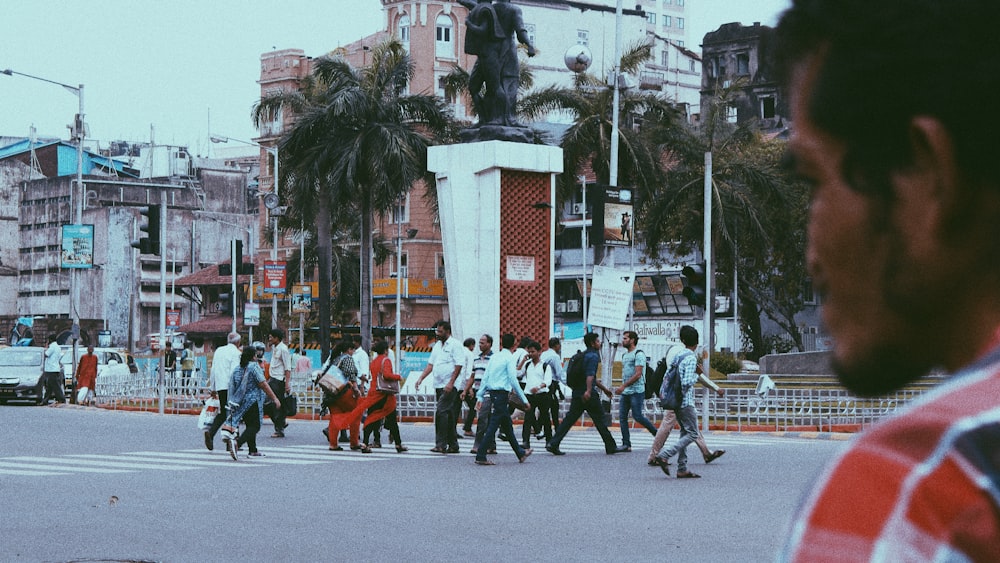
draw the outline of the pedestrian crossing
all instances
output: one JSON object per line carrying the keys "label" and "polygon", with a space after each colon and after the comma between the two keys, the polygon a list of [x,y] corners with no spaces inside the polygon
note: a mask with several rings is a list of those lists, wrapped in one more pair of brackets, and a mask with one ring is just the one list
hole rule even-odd
{"label": "pedestrian crossing", "polygon": [[[53,476],[85,473],[98,474],[115,474],[145,471],[187,471],[220,468],[240,470],[270,466],[296,466],[341,463],[367,463],[385,461],[412,461],[416,460],[469,458],[472,439],[463,439],[458,442],[462,450],[460,455],[443,455],[429,451],[435,444],[430,441],[408,441],[409,452],[399,453],[391,446],[374,450],[369,454],[348,450],[332,453],[325,444],[274,446],[268,444],[262,448],[263,457],[248,457],[245,450],[240,452],[239,462],[234,462],[225,450],[208,451],[195,448],[172,451],[136,451],[113,454],[70,454],[54,456],[17,456],[0,458],[0,476]],[[812,438],[783,436],[757,433],[709,433],[705,438],[710,449],[731,449],[743,447],[765,447],[779,442],[810,442]],[[558,446],[562,451],[572,454],[604,454],[604,444],[595,430],[571,431]],[[633,452],[646,452],[652,446],[653,437],[647,433],[634,430],[631,435]],[[513,456],[513,452],[505,442],[498,442],[498,456]],[[532,440],[531,445],[539,455],[544,451],[544,440]],[[676,431],[668,441],[668,445],[678,439]],[[613,431],[613,436],[620,441],[620,435]]]}

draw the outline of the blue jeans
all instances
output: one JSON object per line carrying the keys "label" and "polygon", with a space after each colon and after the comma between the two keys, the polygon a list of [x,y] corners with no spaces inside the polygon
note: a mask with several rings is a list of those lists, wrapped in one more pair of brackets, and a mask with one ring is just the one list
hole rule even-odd
{"label": "blue jeans", "polygon": [[687,454],[686,449],[688,445],[699,437],[699,431],[697,425],[697,412],[693,406],[688,406],[674,411],[681,429],[681,434],[678,442],[669,448],[661,451],[658,457],[664,462],[674,455],[678,455],[678,472],[687,472]]}
{"label": "blue jeans", "polygon": [[[520,445],[514,435],[512,422],[508,408],[508,403],[509,391],[489,391],[491,402],[491,411],[488,425],[486,431],[486,436],[492,436],[499,429],[507,436],[507,440],[512,449],[519,459],[524,455],[525,451]],[[487,448],[481,443],[477,450],[476,457],[477,461],[487,461],[486,452]]]}
{"label": "blue jeans", "polygon": [[644,398],[644,393],[640,393],[624,394],[620,396],[620,403],[619,422],[623,446],[631,447],[629,425],[627,417],[630,411],[634,420],[655,436],[657,429],[643,414]]}

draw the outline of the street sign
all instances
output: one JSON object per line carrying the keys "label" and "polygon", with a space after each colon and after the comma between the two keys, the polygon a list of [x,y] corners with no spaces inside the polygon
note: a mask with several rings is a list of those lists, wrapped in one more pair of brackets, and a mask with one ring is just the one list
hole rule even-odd
{"label": "street sign", "polygon": [[181,309],[166,309],[166,327],[171,328],[178,328],[181,324]]}
{"label": "street sign", "polygon": [[264,275],[263,292],[266,294],[281,294],[285,293],[286,283],[286,262],[282,261],[269,261],[264,262]]}
{"label": "street sign", "polygon": [[244,319],[243,324],[247,326],[258,326],[260,323],[260,308],[259,304],[249,302],[244,304]]}

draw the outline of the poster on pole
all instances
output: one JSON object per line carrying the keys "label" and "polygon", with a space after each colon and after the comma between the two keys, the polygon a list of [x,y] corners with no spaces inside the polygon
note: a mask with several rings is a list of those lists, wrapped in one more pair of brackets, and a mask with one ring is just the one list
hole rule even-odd
{"label": "poster on pole", "polygon": [[260,308],[259,304],[249,302],[244,304],[244,319],[243,324],[247,326],[258,326],[260,323]]}
{"label": "poster on pole", "polygon": [[606,246],[632,246],[634,231],[632,189],[609,187],[605,189],[603,213],[603,241]]}
{"label": "poster on pole", "polygon": [[62,225],[61,268],[86,269],[93,267],[94,240],[94,225]]}
{"label": "poster on pole", "polygon": [[264,294],[281,294],[285,293],[286,283],[286,262],[282,261],[273,261],[267,260],[264,264],[264,277],[263,290]]}
{"label": "poster on pole", "polygon": [[165,326],[169,328],[178,328],[181,324],[181,309],[166,309]]}
{"label": "poster on pole", "polygon": [[298,313],[307,314],[311,312],[312,294],[312,289],[310,285],[297,284],[292,287],[292,313]]}
{"label": "poster on pole", "polygon": [[626,323],[629,304],[632,298],[635,275],[633,271],[621,270],[599,266],[595,266],[593,272],[593,280],[587,320],[589,324],[616,330],[622,330]]}

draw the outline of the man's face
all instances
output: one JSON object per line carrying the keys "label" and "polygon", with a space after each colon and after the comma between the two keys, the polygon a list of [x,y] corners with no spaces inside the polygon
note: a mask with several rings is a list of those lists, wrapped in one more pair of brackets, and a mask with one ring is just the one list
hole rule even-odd
{"label": "man's face", "polygon": [[491,343],[487,340],[488,339],[484,336],[479,339],[478,346],[479,344],[479,350],[484,354],[490,351],[491,347]]}
{"label": "man's face", "polygon": [[797,174],[812,186],[808,230],[807,267],[815,286],[823,298],[823,322],[835,339],[833,362],[841,382],[850,390],[865,395],[881,394],[898,388],[923,373],[918,356],[920,343],[934,326],[916,327],[907,318],[907,305],[914,305],[912,298],[896,292],[899,271],[913,271],[905,237],[885,217],[883,204],[851,188],[842,172],[847,147],[810,121],[808,104],[820,58],[813,57],[797,64],[790,86],[792,115],[796,126],[788,148],[794,157]]}
{"label": "man's face", "polygon": [[622,343],[623,347],[627,348],[627,349],[631,347],[632,343],[630,336],[626,334],[627,335],[623,335],[622,339]]}
{"label": "man's face", "polygon": [[441,326],[435,327],[435,335],[438,340],[443,342],[448,339],[448,334],[446,330]]}
{"label": "man's face", "polygon": [[530,347],[526,349],[528,357],[530,358],[533,363],[537,363],[539,361],[540,353],[540,349],[538,348]]}
{"label": "man's face", "polygon": [[600,349],[601,347],[601,340],[602,339],[598,338],[597,339],[596,338],[591,346],[591,348],[596,349]]}

